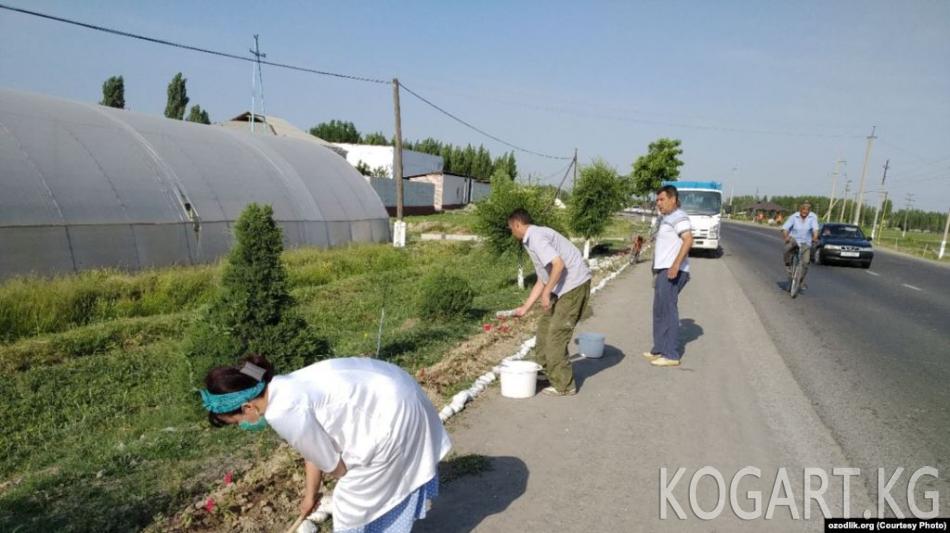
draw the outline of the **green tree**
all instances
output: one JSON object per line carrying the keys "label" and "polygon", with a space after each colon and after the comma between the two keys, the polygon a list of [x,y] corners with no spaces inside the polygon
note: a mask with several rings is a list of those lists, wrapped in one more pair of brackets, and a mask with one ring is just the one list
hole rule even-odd
{"label": "green tree", "polygon": [[392,145],[391,141],[381,132],[375,132],[366,135],[363,139],[363,144],[374,145]]}
{"label": "green tree", "polygon": [[519,255],[523,253],[521,243],[512,237],[507,224],[507,217],[516,209],[522,208],[529,212],[537,225],[551,227],[563,233],[564,225],[553,206],[553,195],[536,187],[524,186],[515,182],[504,172],[498,171],[491,178],[492,187],[489,196],[476,203],[476,232],[483,237],[489,250],[496,255],[515,254]]}
{"label": "green tree", "polygon": [[183,76],[180,71],[173,78],[169,84],[167,90],[167,102],[165,112],[165,117],[173,119],[182,120],[189,101],[187,94],[186,84],[187,80]]}
{"label": "green tree", "polygon": [[627,197],[625,185],[615,170],[602,160],[596,160],[593,165],[583,167],[569,205],[569,224],[572,230],[586,239],[584,254],[585,258],[589,257],[590,240],[601,234],[608,224],[612,215],[623,208]]}
{"label": "green tree", "polygon": [[517,167],[514,153],[513,151],[504,154],[495,159],[493,165],[492,164],[493,173],[500,170],[511,177],[513,179],[517,179]]}
{"label": "green tree", "polygon": [[228,363],[247,352],[263,353],[283,371],[289,371],[306,365],[330,353],[328,342],[317,335],[295,311],[294,301],[289,292],[287,273],[279,257],[283,249],[281,231],[274,220],[272,207],[252,203],[245,208],[235,225],[236,242],[225,265],[219,290],[214,300],[190,332],[186,350],[196,375],[204,375],[204,371],[213,366]]}
{"label": "green tree", "polygon": [[123,109],[125,108],[124,87],[124,81],[122,76],[112,76],[103,83],[102,90],[103,96],[100,105]]}
{"label": "green tree", "polygon": [[684,153],[680,147],[681,141],[676,139],[660,138],[650,144],[646,155],[639,157],[633,165],[633,169],[628,187],[630,193],[639,196],[644,196],[654,192],[660,187],[663,181],[676,181],[679,177],[679,168],[684,163],[677,158]]}
{"label": "green tree", "polygon": [[328,123],[321,123],[310,129],[310,133],[326,141],[331,142],[349,143],[358,144],[362,142],[362,137],[352,122],[332,120]]}
{"label": "green tree", "polygon": [[368,164],[361,160],[360,160],[355,167],[357,171],[359,171],[362,175],[366,176],[370,176],[372,174],[372,170]]}
{"label": "green tree", "polygon": [[187,121],[210,125],[211,123],[210,118],[206,110],[201,109],[199,105],[193,105],[190,109]]}

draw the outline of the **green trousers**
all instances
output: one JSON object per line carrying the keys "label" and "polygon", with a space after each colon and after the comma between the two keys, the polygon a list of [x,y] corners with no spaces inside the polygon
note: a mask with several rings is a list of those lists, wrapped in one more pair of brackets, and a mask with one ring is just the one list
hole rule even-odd
{"label": "green trousers", "polygon": [[536,337],[535,359],[542,367],[552,385],[558,391],[563,392],[575,387],[572,365],[569,360],[568,346],[573,335],[574,329],[579,320],[586,317],[589,313],[588,307],[590,298],[591,281],[588,281],[564,294],[553,302],[550,309],[544,313],[539,321]]}

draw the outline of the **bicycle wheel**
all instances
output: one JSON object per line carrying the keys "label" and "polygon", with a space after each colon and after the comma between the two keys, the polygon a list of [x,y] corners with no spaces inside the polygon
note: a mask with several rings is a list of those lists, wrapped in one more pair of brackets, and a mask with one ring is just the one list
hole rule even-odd
{"label": "bicycle wheel", "polygon": [[790,294],[792,298],[796,298],[800,291],[803,272],[803,268],[800,261],[796,261],[794,267],[793,274],[790,287]]}

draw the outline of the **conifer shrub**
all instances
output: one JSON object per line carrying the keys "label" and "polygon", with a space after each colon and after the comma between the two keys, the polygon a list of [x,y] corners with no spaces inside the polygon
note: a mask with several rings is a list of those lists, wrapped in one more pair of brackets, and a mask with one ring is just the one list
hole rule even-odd
{"label": "conifer shrub", "polygon": [[235,225],[236,240],[224,269],[220,286],[211,304],[203,311],[190,333],[186,349],[196,376],[203,376],[205,371],[212,366],[231,363],[246,352],[264,353],[281,372],[291,371],[330,355],[329,343],[315,332],[295,310],[294,301],[290,294],[287,272],[279,257],[283,249],[281,231],[274,220],[272,207],[252,203],[245,208]]}

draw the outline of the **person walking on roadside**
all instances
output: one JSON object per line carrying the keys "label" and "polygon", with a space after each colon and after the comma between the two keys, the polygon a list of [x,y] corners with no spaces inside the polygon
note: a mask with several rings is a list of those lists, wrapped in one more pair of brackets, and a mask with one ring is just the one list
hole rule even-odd
{"label": "person walking on roadside", "polygon": [[655,239],[653,271],[654,275],[653,326],[653,348],[643,354],[654,366],[680,366],[678,295],[689,280],[689,266],[688,255],[693,240],[690,221],[686,213],[680,209],[677,189],[671,185],[666,185],[657,190],[657,207],[661,215]]}
{"label": "person walking on roadside", "polygon": [[538,361],[552,385],[542,390],[545,394],[567,396],[576,394],[576,386],[569,356],[568,347],[576,325],[585,313],[589,304],[592,277],[580,251],[565,237],[551,228],[533,225],[531,215],[525,209],[517,209],[510,214],[507,222],[512,235],[521,241],[533,263],[537,277],[537,281],[524,304],[515,310],[514,316],[524,316],[540,298],[544,313],[538,323],[535,349]]}

